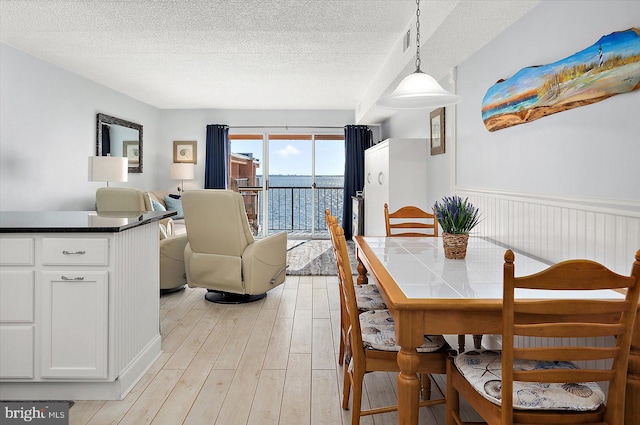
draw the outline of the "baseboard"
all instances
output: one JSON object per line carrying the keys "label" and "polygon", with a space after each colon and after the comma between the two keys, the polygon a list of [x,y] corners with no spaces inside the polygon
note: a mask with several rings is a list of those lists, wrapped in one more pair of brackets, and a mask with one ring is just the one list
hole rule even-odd
{"label": "baseboard", "polygon": [[161,346],[161,337],[159,333],[136,357],[122,372],[117,379],[120,383],[121,390],[120,395],[120,399],[124,398],[131,390],[144,374],[159,357],[162,353]]}
{"label": "baseboard", "polygon": [[141,352],[118,377],[115,381],[80,381],[68,382],[62,381],[50,382],[46,381],[28,382],[1,382],[0,399],[5,400],[122,400],[147,370],[161,354],[161,339],[159,334]]}

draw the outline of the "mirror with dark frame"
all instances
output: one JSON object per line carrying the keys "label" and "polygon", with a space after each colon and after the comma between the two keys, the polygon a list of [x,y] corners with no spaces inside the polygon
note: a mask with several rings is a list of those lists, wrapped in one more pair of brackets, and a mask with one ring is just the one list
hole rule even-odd
{"label": "mirror with dark frame", "polygon": [[128,173],[142,173],[143,167],[143,126],[132,122],[100,113],[97,113],[97,122],[96,156],[123,156],[128,158]]}

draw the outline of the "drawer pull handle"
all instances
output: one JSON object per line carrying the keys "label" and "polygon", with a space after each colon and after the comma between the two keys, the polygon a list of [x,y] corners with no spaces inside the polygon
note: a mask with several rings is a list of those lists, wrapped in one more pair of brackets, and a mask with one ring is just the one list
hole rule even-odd
{"label": "drawer pull handle", "polygon": [[87,252],[83,250],[81,251],[71,252],[64,250],[61,252],[65,255],[81,255],[86,253]]}
{"label": "drawer pull handle", "polygon": [[61,276],[61,279],[65,281],[80,281],[84,280],[84,277],[80,276],[78,277],[70,278],[66,276],[62,275],[64,276]]}

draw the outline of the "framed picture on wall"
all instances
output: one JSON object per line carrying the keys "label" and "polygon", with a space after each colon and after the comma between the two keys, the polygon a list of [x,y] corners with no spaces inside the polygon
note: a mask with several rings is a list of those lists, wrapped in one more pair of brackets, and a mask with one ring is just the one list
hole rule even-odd
{"label": "framed picture on wall", "polygon": [[173,155],[173,163],[197,163],[197,141],[174,141],[173,144],[174,148]]}
{"label": "framed picture on wall", "polygon": [[445,108],[438,108],[430,113],[430,139],[431,155],[441,154],[445,153]]}
{"label": "framed picture on wall", "polygon": [[135,140],[136,141],[123,141],[123,156],[127,158],[129,166],[137,166],[139,163],[139,141]]}

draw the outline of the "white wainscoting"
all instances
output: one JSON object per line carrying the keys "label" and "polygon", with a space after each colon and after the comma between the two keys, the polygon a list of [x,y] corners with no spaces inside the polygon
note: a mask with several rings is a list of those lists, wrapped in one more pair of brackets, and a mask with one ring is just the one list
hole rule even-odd
{"label": "white wainscoting", "polygon": [[[139,361],[141,356],[155,343],[159,341],[159,255],[155,254],[159,252],[158,224],[154,223],[150,225],[140,226],[115,234],[114,245],[115,268],[112,278],[112,298],[114,302],[110,306],[110,313],[112,328],[110,343],[114,345],[112,362],[114,370],[118,372],[118,379],[122,379],[121,375]],[[154,352],[152,356],[157,356],[160,352]],[[142,367],[149,367],[148,363]]]}
{"label": "white wainscoting", "polygon": [[640,250],[640,201],[623,201],[570,197],[539,196],[507,192],[457,188],[456,193],[463,197],[468,197],[471,202],[480,209],[483,219],[476,229],[478,234],[495,240],[508,246],[551,263],[578,258],[590,259],[601,263],[617,273],[629,275],[636,251]]}
{"label": "white wainscoting", "polygon": [[[569,197],[538,196],[507,192],[458,188],[455,193],[468,199],[480,210],[483,220],[476,229],[477,234],[487,237],[513,248],[551,263],[578,258],[590,259],[601,263],[617,273],[629,275],[636,251],[640,250],[640,201],[622,201]],[[537,338],[520,338],[514,343],[518,346],[537,347],[554,344],[553,340]],[[490,348],[501,348],[501,335],[484,335],[483,346]],[[580,339],[575,341],[575,345],[586,344],[611,345],[602,338],[587,338],[585,342]],[[593,367],[592,362],[583,362],[580,367]],[[471,347],[471,338],[467,337],[467,346]],[[517,252],[515,262],[517,268]],[[601,383],[605,390],[607,386]]]}

